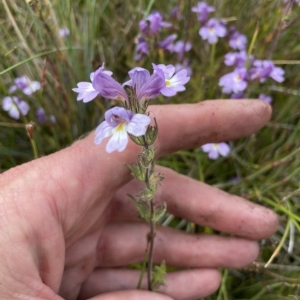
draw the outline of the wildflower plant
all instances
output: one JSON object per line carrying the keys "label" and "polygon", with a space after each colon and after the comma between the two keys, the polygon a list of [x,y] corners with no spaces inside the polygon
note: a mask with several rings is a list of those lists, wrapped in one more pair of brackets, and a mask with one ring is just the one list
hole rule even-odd
{"label": "wildflower plant", "polygon": [[109,137],[106,147],[107,153],[126,151],[129,140],[142,147],[141,152],[138,156],[136,164],[128,165],[132,175],[135,179],[144,183],[145,187],[134,195],[128,195],[134,201],[141,218],[148,222],[151,230],[147,236],[148,243],[147,243],[145,259],[138,284],[138,288],[140,288],[145,270],[146,261],[148,265],[148,290],[157,290],[164,283],[165,265],[164,261],[160,266],[153,267],[153,251],[155,232],[155,225],[160,218],[165,214],[166,208],[166,204],[160,205],[155,205],[155,194],[165,175],[155,171],[154,164],[155,155],[157,148],[155,144],[158,134],[158,127],[155,116],[151,125],[151,116],[147,110],[150,100],[162,95],[169,97],[175,96],[178,92],[186,90],[184,85],[191,79],[184,68],[175,74],[175,67],[171,65],[166,66],[162,64],[157,65],[153,64],[153,73],[151,76],[149,71],[141,67],[137,67],[128,72],[130,79],[121,85],[112,76],[112,72],[105,70],[104,65],[90,75],[91,83],[87,82],[79,82],[73,91],[78,93],[77,101],[89,102],[94,99],[99,95],[105,98],[113,100],[118,100],[121,106],[114,107],[106,111],[105,115],[105,119],[96,129],[95,134],[94,143],[98,145],[104,142]]}
{"label": "wildflower plant", "polygon": [[[276,236],[261,243],[261,253],[256,270],[259,275],[256,279],[246,270],[240,270],[238,275],[224,270],[221,289],[217,294],[204,299],[243,298],[271,297],[275,294],[287,296],[298,292],[294,286],[297,274],[292,279],[292,268],[296,267],[299,256],[299,167],[300,160],[299,151],[299,44],[294,37],[299,28],[299,0],[257,1],[193,1],[189,4],[182,1],[130,1],[125,3],[118,1],[29,1],[4,0],[10,11],[2,13],[4,22],[0,25],[3,38],[2,47],[0,98],[1,113],[0,168],[6,170],[40,155],[48,155],[72,143],[94,127],[99,117],[103,117],[94,134],[94,143],[106,150],[109,156],[130,150],[130,144],[138,144],[141,150],[134,165],[128,166],[136,179],[144,184],[143,189],[132,193],[131,197],[140,213],[154,228],[156,219],[154,212],[163,213],[165,206],[156,207],[157,190],[163,182],[163,174],[156,174],[154,167],[156,148],[154,140],[159,133],[158,125],[148,106],[156,97],[169,103],[193,103],[208,99],[228,99],[258,98],[273,105],[273,117],[266,127],[256,134],[238,141],[218,140],[226,143],[213,143],[204,145],[199,149],[182,150],[160,159],[158,163],[198,180],[271,207],[280,215],[281,227]],[[189,232],[209,232],[214,230],[167,214],[158,221],[165,225],[181,228]],[[284,284],[270,283],[273,275],[265,273],[264,263],[269,259],[271,252],[276,253],[272,268],[278,269],[285,276]],[[164,263],[149,270],[151,288],[155,289],[163,281]],[[148,244],[145,262],[140,265],[145,271],[151,255],[150,246],[156,239],[150,233],[147,237]],[[178,95],[185,87],[192,73],[193,77],[186,94]],[[129,71],[128,78],[117,83],[115,73],[122,79],[133,66],[139,66]],[[105,60],[115,74],[100,66]],[[151,62],[156,62],[152,71],[148,71]],[[74,99],[72,88],[76,92],[78,104]],[[112,100],[105,103],[99,97]],[[213,123],[216,118],[208,115]],[[232,178],[239,178],[234,184]],[[240,280],[241,275],[248,279]],[[25,124],[29,140],[24,129]]]}

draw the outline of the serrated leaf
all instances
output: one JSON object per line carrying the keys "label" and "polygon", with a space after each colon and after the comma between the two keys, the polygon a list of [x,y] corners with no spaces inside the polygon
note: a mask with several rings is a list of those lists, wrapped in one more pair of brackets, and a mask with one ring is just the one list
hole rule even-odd
{"label": "serrated leaf", "polygon": [[161,265],[159,266],[155,266],[153,271],[152,274],[153,274],[152,279],[152,288],[154,291],[158,290],[161,285],[165,285],[165,281],[166,269],[165,261],[162,261]]}
{"label": "serrated leaf", "polygon": [[165,214],[167,207],[166,203],[164,202],[165,203],[161,206],[159,206],[155,207],[154,211],[153,220],[155,223]]}
{"label": "serrated leaf", "polygon": [[150,222],[151,218],[151,213],[150,208],[146,202],[138,200],[139,201],[134,200],[136,205],[136,209],[137,209],[139,213],[141,218],[142,218],[148,222]]}

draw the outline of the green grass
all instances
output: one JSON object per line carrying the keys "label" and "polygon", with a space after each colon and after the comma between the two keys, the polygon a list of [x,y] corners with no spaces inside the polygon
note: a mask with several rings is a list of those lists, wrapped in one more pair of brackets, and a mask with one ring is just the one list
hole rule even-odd
{"label": "green grass", "polygon": [[[26,74],[33,80],[42,81],[43,88],[31,97],[23,97],[31,106],[30,114],[16,122],[0,109],[0,167],[2,171],[33,159],[33,152],[25,130],[25,125],[31,120],[36,122],[35,108],[43,107],[48,115],[55,115],[57,123],[48,122],[35,128],[34,136],[40,156],[50,154],[68,145],[96,126],[106,109],[110,107],[111,102],[99,100],[84,104],[76,101],[76,95],[71,89],[80,81],[87,81],[91,72],[105,62],[108,69],[113,71],[115,78],[121,82],[125,80],[128,70],[136,66],[134,59],[134,41],[138,33],[138,22],[154,8],[168,16],[175,4],[179,6],[183,16],[182,20],[172,20],[177,30],[178,38],[190,41],[194,47],[187,54],[193,70],[193,74],[185,92],[172,99],[173,103],[192,103],[207,99],[225,98],[218,86],[219,77],[233,69],[223,64],[224,54],[230,51],[226,39],[222,39],[216,44],[215,55],[211,58],[211,47],[198,36],[199,25],[191,9],[198,1],[156,1],[76,0],[52,1],[48,0],[23,2],[19,0],[0,0],[0,33],[2,40],[0,44],[0,102],[6,96],[14,78]],[[206,299],[295,299],[300,293],[300,185],[300,118],[299,84],[300,80],[300,52],[299,19],[300,8],[296,5],[286,13],[281,0],[231,0],[217,1],[206,1],[216,7],[215,17],[225,18],[251,41],[257,27],[258,31],[251,52],[260,59],[271,59],[286,70],[286,80],[281,85],[270,79],[263,84],[251,84],[246,96],[256,98],[261,92],[273,96],[273,118],[258,134],[231,143],[233,150],[229,157],[211,161],[201,150],[181,151],[163,158],[158,162],[177,171],[273,209],[281,217],[281,228],[272,238],[261,242],[261,252],[258,263],[243,270],[224,270],[222,285],[218,292]],[[166,53],[152,51],[150,57],[139,60],[138,65],[150,69],[152,61],[157,63],[176,64],[176,56]],[[170,224],[188,231],[198,231],[207,230],[173,219]],[[71,32],[69,38],[63,39],[58,36],[59,27],[68,27]],[[286,252],[291,238],[295,239],[292,253]],[[276,255],[267,270],[264,266],[275,251]],[[160,33],[165,37],[173,31],[166,29]],[[232,178],[237,177],[241,178],[238,183],[233,183]],[[161,98],[156,101],[162,103],[169,100]]]}

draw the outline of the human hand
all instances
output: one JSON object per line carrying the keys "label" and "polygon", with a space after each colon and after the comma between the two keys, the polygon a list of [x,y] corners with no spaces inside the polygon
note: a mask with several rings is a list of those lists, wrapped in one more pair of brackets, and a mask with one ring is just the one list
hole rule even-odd
{"label": "human hand", "polygon": [[[208,235],[192,235],[169,228],[156,228],[154,261],[158,263],[165,259],[166,264],[189,269],[171,273],[166,276],[166,286],[161,287],[158,293],[135,290],[139,275],[138,271],[124,268],[125,266],[142,260],[146,245],[147,225],[138,221],[138,215],[132,202],[126,195],[136,193],[136,185],[131,178],[126,164],[135,162],[140,148],[131,142],[124,152],[109,154],[105,152],[105,142],[98,146],[93,144],[93,133],[86,138],[61,151],[14,168],[1,175],[0,184],[0,255],[1,259],[0,280],[0,299],[7,299],[110,299],[195,299],[203,297],[215,291],[220,283],[219,267],[238,268],[251,263],[258,254],[257,240],[268,237],[278,228],[277,216],[270,210],[174,172],[166,168],[160,168],[166,177],[155,200],[158,204],[166,201],[169,213],[202,225],[233,234],[239,237],[227,237]],[[238,101],[214,100],[191,105],[150,106],[158,121],[159,135],[157,143],[159,156],[179,150],[197,147],[206,143],[227,141],[251,134],[259,129],[268,121],[271,112],[269,105],[261,101],[248,100]]]}

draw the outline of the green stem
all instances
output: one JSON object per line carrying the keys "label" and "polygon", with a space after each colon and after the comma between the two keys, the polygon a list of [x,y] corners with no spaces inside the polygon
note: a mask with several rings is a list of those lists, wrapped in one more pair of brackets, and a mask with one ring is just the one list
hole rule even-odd
{"label": "green stem", "polygon": [[144,19],[148,16],[153,5],[155,0],[150,0],[146,9],[144,13]]}
{"label": "green stem", "polygon": [[147,242],[147,246],[144,257],[143,262],[143,263],[139,279],[137,287],[137,289],[140,289],[141,287],[142,281],[145,273],[147,261],[148,261],[148,254],[149,242]]}
{"label": "green stem", "polygon": [[34,157],[35,159],[39,158],[38,152],[35,140],[33,138],[31,139],[30,140],[33,151]]}
{"label": "green stem", "polygon": [[250,57],[253,51],[255,43],[256,43],[257,36],[259,31],[259,29],[258,25],[257,25],[254,32],[250,45],[248,50],[246,63],[245,64],[245,68],[248,68],[249,67]]}
{"label": "green stem", "polygon": [[228,274],[228,271],[225,269],[223,273],[221,285],[217,299],[218,300],[225,299],[223,300],[228,300],[228,297],[226,287],[226,282]]}
{"label": "green stem", "polygon": [[290,228],[290,222],[287,222],[287,223],[284,233],[280,242],[276,248],[272,255],[268,261],[265,265],[264,267],[267,268],[268,266],[273,260],[277,255],[281,249],[288,235]]}
{"label": "green stem", "polygon": [[152,276],[153,258],[154,238],[155,232],[155,224],[153,220],[154,212],[154,201],[155,200],[151,199],[150,204],[150,234],[149,239],[150,245],[148,259],[148,290],[151,291],[152,291]]}
{"label": "green stem", "polygon": [[216,43],[212,44],[210,56],[210,76],[213,77],[214,73],[214,69],[215,57],[216,47]]}
{"label": "green stem", "polygon": [[254,173],[246,177],[245,179],[249,181],[253,181],[256,177],[268,171],[274,167],[275,167],[282,164],[286,162],[294,156],[299,152],[300,152],[300,148],[298,148],[292,152],[288,155],[281,159],[275,162],[273,162],[267,165],[262,167],[261,169]]}
{"label": "green stem", "polygon": [[[152,276],[153,256],[154,240],[155,230],[155,226],[153,218],[154,218],[154,200],[153,197],[150,201],[150,222],[149,220],[150,226],[150,232],[148,238],[149,244],[148,265],[147,273],[148,281],[148,290],[152,292]],[[152,167],[152,161],[146,169],[146,178],[145,183],[148,189],[150,188],[150,184],[149,180]],[[144,140],[145,146],[144,144],[145,149],[148,149],[148,145],[145,139]]]}

